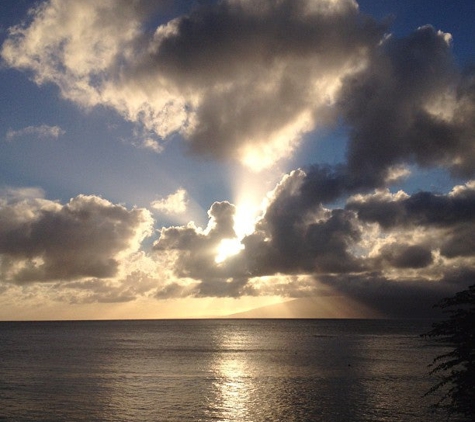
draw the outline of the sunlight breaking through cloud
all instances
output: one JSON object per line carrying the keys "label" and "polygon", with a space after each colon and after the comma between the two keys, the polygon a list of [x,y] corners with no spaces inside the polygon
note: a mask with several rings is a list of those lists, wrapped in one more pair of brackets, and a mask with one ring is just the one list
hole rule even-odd
{"label": "sunlight breaking through cloud", "polygon": [[[401,34],[390,33],[389,20],[379,21],[363,13],[354,0],[228,0],[192,4],[156,1],[45,0],[32,5],[24,21],[11,26],[0,49],[4,67],[23,71],[41,90],[50,103],[55,93],[78,108],[56,107],[59,124],[42,124],[40,118],[19,116],[8,102],[11,124],[3,128],[4,179],[0,194],[0,294],[44,298],[71,303],[125,303],[141,300],[265,297],[304,298],[324,295],[325,285],[340,302],[386,316],[419,315],[419,306],[466,285],[475,275],[475,74],[473,68],[463,68],[455,54],[452,34],[426,24]],[[431,180],[416,186],[418,171],[444,173],[443,189]],[[114,132],[101,119],[109,112],[125,126]],[[26,142],[22,138],[60,138],[66,142]],[[125,186],[138,195],[120,195]],[[82,183],[86,175],[92,180],[85,190]],[[33,101],[26,110],[38,108]]]}

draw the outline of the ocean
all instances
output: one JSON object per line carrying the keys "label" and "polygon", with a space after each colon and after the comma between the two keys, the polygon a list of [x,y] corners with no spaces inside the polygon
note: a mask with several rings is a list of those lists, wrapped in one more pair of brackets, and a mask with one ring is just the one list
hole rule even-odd
{"label": "ocean", "polygon": [[427,366],[435,356],[445,351],[437,344],[418,335],[430,329],[430,321],[390,320],[221,320],[64,321],[60,322],[0,322],[0,421],[28,421],[204,421],[296,421],[349,422],[368,421],[441,422],[446,420],[443,414],[432,413],[429,407],[435,398],[421,397],[435,381]]}

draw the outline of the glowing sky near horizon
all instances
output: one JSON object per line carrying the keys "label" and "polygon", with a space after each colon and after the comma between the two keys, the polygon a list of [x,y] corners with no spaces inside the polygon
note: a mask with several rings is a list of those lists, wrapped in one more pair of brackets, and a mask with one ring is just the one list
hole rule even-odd
{"label": "glowing sky near horizon", "polygon": [[[165,318],[223,316],[295,299],[314,307],[317,316],[424,316],[436,300],[472,284],[475,274],[475,142],[474,3],[465,1],[243,0],[210,1],[51,0],[4,2],[0,5],[0,91],[0,319]],[[339,312],[322,309],[325,298]]]}

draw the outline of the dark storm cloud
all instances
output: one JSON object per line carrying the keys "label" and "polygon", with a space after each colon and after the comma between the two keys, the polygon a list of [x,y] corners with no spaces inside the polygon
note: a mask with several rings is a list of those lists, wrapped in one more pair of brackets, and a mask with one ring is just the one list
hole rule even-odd
{"label": "dark storm cloud", "polygon": [[382,248],[380,257],[395,268],[422,268],[428,266],[434,261],[430,249],[424,246],[416,245],[397,244],[395,245],[387,245]]}
{"label": "dark storm cloud", "polygon": [[382,229],[388,232],[392,232],[416,230],[420,233],[425,232],[428,239],[426,245],[412,245],[409,253],[404,251],[405,245],[390,245],[382,251],[382,258],[386,259],[397,267],[404,263],[414,262],[414,268],[423,267],[431,263],[432,258],[429,249],[440,252],[441,256],[450,259],[461,257],[473,257],[475,253],[475,189],[473,182],[463,186],[458,186],[451,192],[445,195],[422,192],[409,196],[394,197],[378,194],[363,196],[349,201],[347,208],[357,212],[359,220],[363,222],[378,223]]}
{"label": "dark storm cloud", "polygon": [[119,265],[119,253],[138,248],[139,244],[150,231],[151,217],[147,211],[139,209],[128,210],[122,206],[113,204],[98,197],[80,195],[65,205],[39,198],[2,198],[0,205],[0,253],[2,276],[4,280],[19,282],[66,280],[88,277],[104,278],[113,276],[117,273]]}
{"label": "dark storm cloud", "polygon": [[319,276],[318,281],[329,286],[333,289],[352,298],[389,318],[441,317],[440,310],[433,309],[433,305],[445,297],[452,295],[461,288],[442,281],[422,281],[417,279],[393,280],[387,278],[379,272],[363,274],[338,276],[333,275]]}
{"label": "dark storm cloud", "polygon": [[457,226],[454,230],[447,234],[447,236],[441,247],[441,254],[446,257],[451,258],[460,256],[465,257],[475,257],[475,224],[471,224],[462,224]]}
{"label": "dark storm cloud", "polygon": [[[334,200],[342,194],[356,190],[350,179],[346,177],[339,166],[334,172],[327,168],[312,167],[308,174],[302,171],[294,172],[285,178],[275,190],[272,198],[254,233],[242,240],[246,248],[243,253],[248,259],[250,272],[254,274],[331,273],[365,272],[382,265],[396,269],[422,269],[435,264],[434,253],[446,258],[469,257],[475,255],[475,191],[473,183],[455,187],[449,194],[443,195],[421,192],[412,195],[378,192],[366,195],[357,195],[351,198],[345,209],[325,209],[324,202]],[[375,233],[371,236],[373,242],[379,241],[379,249],[372,252],[363,242],[366,223],[378,223],[388,239]]]}
{"label": "dark storm cloud", "polygon": [[[343,272],[357,270],[361,264],[348,253],[348,248],[357,243],[360,237],[360,231],[354,220],[355,214],[341,209],[327,210],[322,207],[322,200],[328,198],[328,192],[333,190],[324,183],[319,183],[325,180],[332,181],[336,179],[326,171],[320,171],[314,168],[314,172],[308,175],[302,171],[293,172],[281,182],[274,192],[274,196],[256,227],[256,232],[243,240],[246,255],[255,261],[255,271],[264,272],[272,271],[288,273],[320,271],[327,272]],[[257,255],[264,257],[262,265],[256,261]],[[314,176],[318,173],[319,177]]]}
{"label": "dark storm cloud", "polygon": [[[365,47],[374,35],[370,30],[375,30],[378,26],[368,18],[356,19],[359,13],[351,1],[332,2],[324,1],[318,2],[282,0],[277,2],[268,0],[257,0],[252,2],[244,1],[221,1],[212,6],[197,9],[187,16],[183,16],[172,22],[173,31],[169,31],[161,38],[155,58],[157,66],[184,84],[209,84],[211,80],[226,81],[248,71],[253,62],[258,67],[263,63],[271,64],[275,60],[289,56],[295,58],[318,55],[323,63],[340,63],[342,52],[352,54],[355,47]],[[194,78],[190,81],[190,68],[194,70]],[[322,63],[316,63],[317,68]]]}
{"label": "dark storm cloud", "polygon": [[369,18],[361,16],[352,1],[339,2],[279,1],[258,0],[253,2],[241,1],[220,2],[212,7],[202,8],[169,24],[170,28],[159,29],[156,54],[141,69],[142,77],[152,77],[152,72],[165,75],[175,85],[204,95],[193,116],[196,122],[189,132],[193,150],[218,157],[235,155],[235,151],[245,142],[265,142],[265,138],[296,121],[303,112],[324,113],[321,101],[312,85],[328,76],[330,84],[341,76],[342,69],[356,59],[363,60],[366,49],[375,46],[382,34],[383,28]]}
{"label": "dark storm cloud", "polygon": [[[453,267],[472,269],[474,222],[470,208],[474,195],[473,183],[457,187],[448,195],[437,195],[421,192],[410,196],[402,193],[392,194],[386,191],[352,197],[346,208],[324,208],[323,199],[334,198],[325,191],[329,184],[317,182],[324,179],[336,180],[335,173],[313,167],[312,170],[320,176],[302,171],[295,171],[286,176],[269,196],[269,201],[253,232],[242,239],[243,250],[218,265],[214,260],[219,241],[232,233],[220,229],[215,221],[221,220],[224,227],[229,226],[233,207],[228,203],[215,204],[210,215],[214,229],[205,232],[193,227],[162,229],[162,237],[155,246],[158,252],[178,250],[175,266],[176,275],[192,278],[197,281],[191,290],[179,285],[167,294],[183,294],[197,296],[227,296],[254,295],[274,293],[297,297],[315,294],[316,288],[305,279],[290,282],[287,277],[310,275],[335,287],[359,300],[366,295],[365,304],[370,305],[373,300],[379,303],[376,308],[387,315],[421,315],[427,311],[417,310],[417,302],[424,295],[424,305],[452,291],[468,278],[453,273]],[[275,281],[257,282],[256,277],[276,277]],[[335,183],[339,192],[346,183]],[[314,195],[309,195],[309,185],[315,190]]]}
{"label": "dark storm cloud", "polygon": [[355,276],[353,275],[341,277],[330,276],[320,277],[319,281],[347,294],[360,302],[368,305],[389,317],[399,318],[418,317],[442,317],[440,309],[435,309],[434,305],[442,299],[450,296],[472,284],[475,277],[475,271],[473,267],[456,268],[447,268],[442,279],[435,281],[421,280],[416,277],[412,279],[394,280],[388,279],[378,272]]}
{"label": "dark storm cloud", "polygon": [[395,165],[415,162],[421,166],[444,166],[457,175],[474,176],[474,126],[473,77],[470,73],[462,77],[455,65],[451,49],[449,36],[426,25],[405,38],[401,39],[390,37],[375,51],[368,66],[359,73],[348,76],[338,104],[350,129],[350,138],[348,148],[348,172],[361,183],[374,186],[383,185],[389,169]]}
{"label": "dark storm cloud", "polygon": [[377,223],[386,228],[394,228],[400,226],[419,226],[450,227],[475,223],[475,185],[472,183],[465,186],[459,186],[449,194],[436,194],[429,192],[419,192],[412,195],[395,198],[376,194],[350,199],[346,208],[357,212],[360,220]]}

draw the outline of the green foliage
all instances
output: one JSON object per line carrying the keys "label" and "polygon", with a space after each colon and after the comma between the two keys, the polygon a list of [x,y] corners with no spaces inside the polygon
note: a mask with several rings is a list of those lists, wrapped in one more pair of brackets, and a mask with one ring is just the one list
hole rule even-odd
{"label": "green foliage", "polygon": [[435,306],[440,308],[448,315],[447,319],[433,324],[431,330],[422,336],[436,339],[450,347],[450,351],[436,357],[431,365],[431,374],[437,374],[441,375],[439,382],[432,387],[426,394],[442,393],[440,400],[436,403],[436,407],[445,409],[451,414],[461,415],[469,420],[475,420],[475,294],[475,285],[471,285],[468,289],[458,293],[453,297],[444,299]]}

